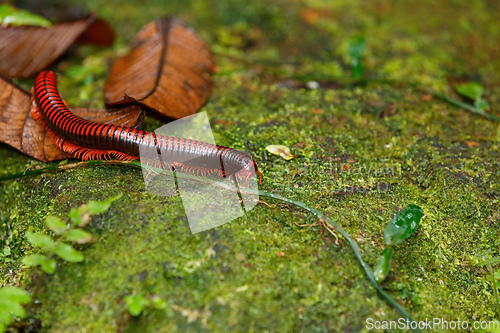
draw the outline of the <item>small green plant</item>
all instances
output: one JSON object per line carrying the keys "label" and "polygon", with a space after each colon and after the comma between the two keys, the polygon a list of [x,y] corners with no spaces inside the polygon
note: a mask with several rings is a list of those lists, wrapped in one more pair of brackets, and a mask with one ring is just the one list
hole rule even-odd
{"label": "small green plant", "polygon": [[7,263],[11,261],[10,254],[11,256],[11,251],[10,247],[6,246],[0,254],[1,259],[2,261]]}
{"label": "small green plant", "polygon": [[70,223],[65,223],[58,218],[53,216],[47,216],[46,221],[47,226],[57,237],[42,234],[38,234],[28,231],[26,233],[26,238],[33,246],[38,247],[42,250],[42,254],[34,254],[23,258],[23,263],[28,266],[40,266],[43,271],[49,274],[54,274],[57,264],[55,257],[58,257],[68,262],[81,262],[84,258],[82,253],[74,249],[68,242],[83,244],[91,242],[92,238],[91,234],[81,229],[89,223],[91,216],[104,212],[110,207],[111,203],[123,196],[121,194],[100,202],[96,201],[91,201],[77,208],[72,208],[69,214]]}
{"label": "small green plant", "polygon": [[475,82],[471,82],[467,83],[461,84],[455,86],[455,91],[462,96],[470,99],[474,101],[474,107],[482,111],[489,109],[489,105],[487,101],[483,98],[484,90],[483,86]]}
{"label": "small green plant", "polygon": [[15,287],[5,287],[0,289],[0,333],[5,332],[6,328],[13,323],[16,318],[20,319],[26,317],[26,312],[22,305],[29,302],[31,299],[27,292],[22,289]]}
{"label": "small green plant", "polygon": [[420,303],[420,298],[418,294],[415,286],[413,282],[407,283],[409,284],[396,282],[394,283],[393,284],[393,290],[397,290],[399,295],[400,300],[405,300],[412,303],[412,304],[417,305]]}
{"label": "small green plant", "polygon": [[352,38],[349,42],[348,49],[348,53],[350,60],[351,64],[352,75],[355,80],[360,80],[362,77],[364,71],[362,63],[363,58],[365,54],[366,49],[366,45],[365,38],[361,36],[357,36]]}
{"label": "small green plant", "polygon": [[393,251],[393,246],[402,242],[411,236],[417,228],[422,216],[422,209],[414,204],[411,204],[395,215],[387,225],[385,231],[385,238],[386,247],[382,252],[374,271],[374,275],[379,285],[388,276],[390,269]]}
{"label": "small green plant", "polygon": [[478,264],[481,266],[486,266],[489,274],[486,277],[486,281],[491,281],[496,303],[497,313],[498,319],[500,319],[500,301],[498,289],[500,286],[500,269],[494,270],[493,266],[500,262],[500,257],[492,257],[490,248],[489,250],[478,252],[475,257],[479,260]]}
{"label": "small green plant", "polygon": [[141,294],[131,294],[133,295],[128,295],[124,298],[127,308],[128,312],[133,316],[138,316],[142,313],[144,309],[149,307],[159,309],[166,309],[166,302],[158,296],[155,296],[148,298]]}

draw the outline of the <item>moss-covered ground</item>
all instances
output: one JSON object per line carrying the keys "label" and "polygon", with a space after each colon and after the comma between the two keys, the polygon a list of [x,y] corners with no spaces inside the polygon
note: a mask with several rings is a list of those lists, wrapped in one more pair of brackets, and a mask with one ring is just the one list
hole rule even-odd
{"label": "moss-covered ground", "polygon": [[[494,291],[475,255],[484,249],[498,255],[500,218],[500,125],[411,88],[413,82],[459,99],[451,87],[457,82],[476,81],[483,85],[492,110],[500,107],[500,7],[497,1],[331,1],[309,0],[202,1],[89,1],[79,6],[93,10],[112,23],[119,37],[113,49],[74,48],[54,67],[60,75],[60,89],[70,105],[102,106],[102,90],[111,58],[127,51],[127,44],[142,25],[159,16],[174,14],[196,29],[212,49],[219,68],[211,98],[202,110],[208,113],[217,143],[251,152],[263,175],[261,189],[308,203],[342,225],[358,243],[367,262],[374,267],[383,245],[384,226],[397,211],[411,203],[419,205],[425,214],[416,233],[408,241],[396,246],[392,271],[382,286],[419,321],[436,317],[448,320],[496,320]],[[315,221],[297,208],[267,199],[242,218],[206,232],[191,235],[180,197],[157,197],[145,191],[141,170],[120,166],[101,166],[0,182],[0,248],[11,247],[10,262],[0,262],[0,286],[15,285],[25,288],[33,296],[23,328],[46,332],[182,332],[186,331],[245,332],[327,332],[364,331],[366,319],[397,320],[400,316],[375,293],[347,243],[336,244],[333,237],[321,236],[315,226],[305,233],[296,225]],[[49,213],[66,219],[70,209],[88,201],[103,199],[123,193],[107,213],[96,216],[86,229],[94,235],[94,243],[78,246],[85,256],[84,263],[61,263],[53,276],[21,266],[21,257],[35,252],[24,236],[26,231],[48,233],[43,220]],[[0,145],[0,173],[4,175],[42,164],[5,145]],[[348,48],[351,41],[360,35],[366,40],[366,54],[363,60],[365,84],[353,84]],[[130,294],[155,295],[168,303],[165,309],[146,308],[140,317],[130,317],[123,298]],[[264,150],[268,144],[288,145],[296,157],[288,162]],[[142,128],[153,130],[164,123],[148,118]],[[48,1],[42,6],[60,11],[63,1]],[[313,80],[320,82],[320,89],[306,89],[304,83]]]}

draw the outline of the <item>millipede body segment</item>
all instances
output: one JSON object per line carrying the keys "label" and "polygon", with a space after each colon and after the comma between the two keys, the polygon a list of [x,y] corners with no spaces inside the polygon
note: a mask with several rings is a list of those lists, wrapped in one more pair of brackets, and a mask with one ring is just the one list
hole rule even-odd
{"label": "millipede body segment", "polygon": [[69,110],[57,91],[55,73],[51,71],[43,71],[37,77],[34,88],[32,108],[31,112],[36,120],[42,121],[51,138],[59,148],[77,158],[84,160],[107,159],[138,160],[151,166],[204,177],[214,174],[231,179],[242,180],[248,183],[248,179],[256,174],[260,174],[252,157],[247,154],[230,148],[194,140],[160,135],[133,128],[92,122],[76,116]]}

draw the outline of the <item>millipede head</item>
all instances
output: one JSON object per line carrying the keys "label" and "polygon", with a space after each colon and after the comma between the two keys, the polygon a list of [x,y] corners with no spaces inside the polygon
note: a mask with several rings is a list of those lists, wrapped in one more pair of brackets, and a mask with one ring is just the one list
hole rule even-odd
{"label": "millipede head", "polygon": [[262,176],[260,172],[258,171],[256,162],[252,160],[252,161],[248,163],[245,167],[236,173],[237,177],[242,180],[245,180],[246,185],[249,186],[248,180],[252,177],[257,175],[258,173],[259,177],[259,184],[262,184]]}

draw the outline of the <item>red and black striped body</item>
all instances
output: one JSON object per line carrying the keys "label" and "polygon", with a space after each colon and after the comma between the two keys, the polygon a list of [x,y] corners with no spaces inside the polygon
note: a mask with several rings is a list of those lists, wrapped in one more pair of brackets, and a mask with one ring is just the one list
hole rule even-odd
{"label": "red and black striped body", "polygon": [[255,163],[249,155],[230,148],[193,140],[160,135],[128,127],[97,123],[85,120],[75,115],[68,109],[57,91],[55,73],[51,71],[43,71],[37,77],[34,88],[34,103],[32,113],[37,120],[42,120],[52,139],[62,150],[71,154],[75,157],[85,160],[98,159],[113,159],[132,160],[141,158],[141,162],[156,167],[161,167],[180,172],[201,176],[207,176],[214,173],[221,177],[236,178],[247,181],[249,177],[259,174]]}

